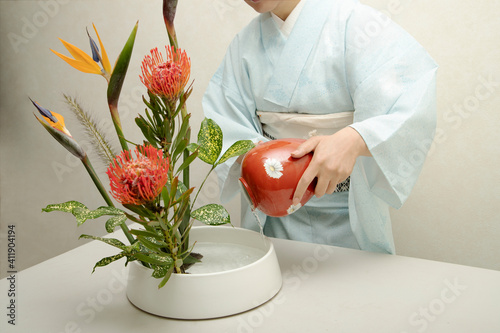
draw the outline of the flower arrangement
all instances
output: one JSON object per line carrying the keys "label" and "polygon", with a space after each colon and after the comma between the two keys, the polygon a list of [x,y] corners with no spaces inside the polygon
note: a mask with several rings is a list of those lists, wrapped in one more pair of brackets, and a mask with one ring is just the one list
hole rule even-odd
{"label": "flower arrangement", "polygon": [[[253,148],[253,143],[247,140],[238,141],[222,154],[222,131],[216,123],[209,119],[203,119],[196,143],[190,141],[190,115],[187,111],[186,102],[193,89],[189,84],[191,64],[186,52],[178,47],[173,21],[175,16],[177,0],[163,0],[163,15],[170,44],[166,46],[164,54],[156,47],[142,61],[140,80],[147,89],[147,96],[143,97],[146,113],[137,117],[135,121],[145,138],[144,142],[134,144],[135,148],[131,150],[122,129],[118,108],[120,93],[128,68],[135,40],[138,24],[133,29],[113,68],[97,30],[93,25],[99,46],[87,30],[92,56],[66,41],[61,41],[72,57],[51,50],[71,66],[79,71],[103,76],[107,82],[107,99],[111,117],[121,146],[121,152],[117,155],[92,117],[71,97],[65,96],[70,108],[85,127],[101,158],[109,165],[106,172],[110,182],[111,195],[124,209],[116,207],[93,167],[87,154],[73,137],[65,125],[63,116],[51,111],[32,101],[42,118],[35,116],[42,126],[64,147],[81,161],[107,205],[91,210],[77,200],[48,205],[43,212],[59,211],[71,213],[80,225],[89,219],[108,216],[105,226],[108,233],[114,232],[115,228],[121,228],[127,238],[129,245],[117,239],[84,235],[79,238],[99,240],[117,248],[121,251],[115,255],[98,260],[93,269],[126,257],[126,264],[136,260],[152,270],[152,276],[161,280],[159,287],[165,285],[172,273],[185,273],[187,268],[200,260],[202,256],[193,252],[193,246],[189,242],[189,233],[195,219],[209,225],[219,225],[231,222],[227,209],[217,204],[209,204],[194,210],[194,205],[203,185],[216,166]],[[189,186],[189,166],[197,158],[212,166],[198,190]],[[135,229],[128,227],[127,221],[137,222],[142,228]]]}

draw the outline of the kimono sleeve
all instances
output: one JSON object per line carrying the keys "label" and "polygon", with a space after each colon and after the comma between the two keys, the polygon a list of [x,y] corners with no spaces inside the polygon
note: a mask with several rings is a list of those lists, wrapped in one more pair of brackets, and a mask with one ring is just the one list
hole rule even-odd
{"label": "kimono sleeve", "polygon": [[[206,117],[212,119],[221,127],[223,134],[223,151],[227,150],[232,144],[239,140],[267,141],[262,135],[262,131],[255,110],[255,103],[251,91],[247,73],[239,56],[238,39],[234,40],[230,46],[221,65],[210,81],[202,102],[203,109]],[[221,190],[221,199],[223,203],[232,199],[239,191],[238,179],[240,175],[240,166],[236,161],[234,157],[216,168]]]}
{"label": "kimono sleeve", "polygon": [[348,82],[355,110],[353,127],[362,137],[374,158],[361,158],[357,161],[370,191],[386,203],[396,208],[400,207],[408,197],[418,177],[433,139],[436,125],[436,96],[435,85],[437,65],[419,43],[401,28],[382,14],[366,6],[359,4],[352,13],[346,25],[346,44],[345,57]]}

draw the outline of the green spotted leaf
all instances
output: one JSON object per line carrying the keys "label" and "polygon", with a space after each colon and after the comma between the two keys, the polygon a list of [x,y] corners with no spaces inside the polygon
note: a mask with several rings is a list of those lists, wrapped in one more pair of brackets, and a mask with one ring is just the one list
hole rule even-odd
{"label": "green spotted leaf", "polygon": [[226,209],[222,206],[218,204],[209,204],[195,210],[195,211],[191,212],[191,217],[208,225],[220,225],[230,223],[230,218],[229,214]]}
{"label": "green spotted leaf", "polygon": [[67,212],[71,213],[75,208],[83,208],[87,209],[87,207],[83,204],[77,201],[69,201],[64,203],[56,204],[51,204],[46,207],[46,208],[42,209],[42,211],[47,212],[58,211]]}
{"label": "green spotted leaf", "polygon": [[155,253],[143,254],[145,253],[135,253],[134,256],[141,261],[155,265],[164,266],[173,266],[174,261],[171,257],[166,254],[165,256],[162,256]]}
{"label": "green spotted leaf", "polygon": [[94,273],[94,272],[97,267],[101,267],[106,266],[111,263],[122,258],[123,257],[127,255],[123,252],[116,255],[106,257],[97,262],[94,267],[92,273]]}
{"label": "green spotted leaf", "polygon": [[165,276],[171,267],[165,266],[155,266],[152,275],[152,277],[157,278],[157,279],[165,277]]}
{"label": "green spotted leaf", "polygon": [[163,278],[163,279],[158,286],[158,289],[162,288],[168,281],[170,277],[173,272],[174,268],[174,266],[171,266],[167,271],[167,272]]}
{"label": "green spotted leaf", "polygon": [[106,224],[105,225],[106,230],[108,233],[112,233],[116,227],[120,225],[126,221],[127,220],[127,216],[123,214],[121,215],[114,216],[107,220]]}
{"label": "green spotted leaf", "polygon": [[76,201],[69,201],[64,203],[58,204],[53,204],[49,205],[45,208],[41,210],[45,212],[59,211],[72,213],[75,217],[77,221],[78,226],[84,223],[88,219],[94,219],[106,215],[121,215],[125,216],[123,211],[119,209],[114,207],[104,206],[100,207],[95,210],[90,210],[83,204]]}
{"label": "green spotted leaf", "polygon": [[124,214],[124,212],[118,208],[106,206],[102,206],[91,212],[95,218],[105,215],[120,215]]}
{"label": "green spotted leaf", "polygon": [[156,253],[150,253],[149,255],[152,259],[156,260],[161,263],[166,264],[173,264],[174,261],[173,260],[170,255],[171,254],[165,253],[160,254]]}
{"label": "green spotted leaf", "polygon": [[122,250],[127,250],[128,248],[126,245],[117,239],[110,238],[106,238],[94,236],[90,235],[82,234],[79,238],[96,240],[101,241],[107,244],[118,248]]}
{"label": "green spotted leaf", "polygon": [[191,152],[195,152],[198,148],[200,146],[196,143],[191,143],[187,145],[186,149]]}
{"label": "green spotted leaf", "polygon": [[255,145],[251,140],[241,140],[236,142],[223,154],[223,155],[217,163],[217,165],[224,163],[224,162],[233,157],[239,156],[243,154],[244,154],[256,146]]}
{"label": "green spotted leaf", "polygon": [[223,136],[222,131],[218,125],[212,119],[205,118],[202,123],[200,130],[198,134],[198,157],[203,161],[209,164],[214,165],[219,157],[222,149],[222,144]]}

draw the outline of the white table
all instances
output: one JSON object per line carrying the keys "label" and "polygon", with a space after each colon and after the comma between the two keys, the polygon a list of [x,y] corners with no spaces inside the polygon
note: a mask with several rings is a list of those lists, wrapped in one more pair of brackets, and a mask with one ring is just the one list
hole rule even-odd
{"label": "white table", "polygon": [[16,277],[16,326],[7,324],[9,281],[5,278],[0,281],[2,313],[0,327],[1,332],[45,333],[80,332],[98,333],[103,332],[162,332],[189,333],[232,332],[237,333],[270,332],[274,333],[287,332],[314,333],[319,332],[402,333],[407,332],[500,333],[500,272],[406,257],[370,253],[354,250],[275,239],[274,243],[284,278],[283,288],[276,297],[260,307],[242,314],[219,319],[194,321],[171,320],[153,316],[139,310],[129,303],[125,294],[127,272],[121,260],[90,274],[92,267],[101,257],[115,253],[113,248],[98,242],[92,242],[18,273]]}

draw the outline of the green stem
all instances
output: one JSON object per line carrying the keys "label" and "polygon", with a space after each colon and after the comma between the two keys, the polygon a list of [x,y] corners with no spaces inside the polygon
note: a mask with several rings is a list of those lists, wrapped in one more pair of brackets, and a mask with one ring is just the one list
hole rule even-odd
{"label": "green stem", "polygon": [[[189,164],[183,171],[183,182],[188,189],[189,187],[190,177],[189,166]],[[181,119],[186,119],[187,115],[187,109],[186,102],[184,102],[184,104],[181,108]],[[183,152],[183,156],[184,160],[188,158],[189,156],[189,152],[190,151],[186,150]],[[187,136],[186,138],[188,142],[189,145],[190,141],[190,131],[188,128]],[[188,127],[189,129],[189,125],[188,123]],[[189,121],[189,120],[190,119],[186,120]]]}
{"label": "green stem", "polygon": [[[170,254],[174,262],[174,266],[176,273],[181,274],[182,272],[180,268],[176,266],[177,256],[178,251],[180,250],[177,244],[173,239],[172,240],[173,234],[171,238],[169,230],[163,230],[164,235],[169,247]],[[162,217],[157,214],[156,213],[157,219],[161,219]],[[169,225],[168,221],[165,221],[165,225]],[[173,250],[177,247],[177,251]]]}
{"label": "green stem", "polygon": [[104,199],[108,205],[114,207],[114,205],[112,201],[102,184],[90,162],[87,155],[82,159],[82,162],[93,181],[95,185]]}
{"label": "green stem", "polygon": [[194,205],[200,192],[203,187],[209,176],[215,168],[215,166],[211,166],[213,167],[210,169],[202,183],[198,189],[198,190],[192,203],[191,208],[191,210]]}
{"label": "green stem", "polygon": [[[94,169],[87,155],[81,159],[82,162],[94,183],[97,188],[104,199],[108,206],[115,207],[112,201],[101,182]],[[124,222],[119,225],[130,243],[133,244],[135,240],[133,236],[130,233],[128,228]]]}
{"label": "green stem", "polygon": [[177,39],[176,36],[172,37],[169,32],[168,37],[169,37],[169,41],[170,45],[174,47],[174,51],[176,51],[178,47]]}
{"label": "green stem", "polygon": [[129,150],[128,145],[126,141],[123,133],[120,119],[118,111],[117,105],[113,104],[109,104],[109,108],[111,113],[111,117],[117,134],[119,139],[122,150]]}
{"label": "green stem", "polygon": [[[183,233],[189,227],[191,208],[188,208],[183,216],[183,220],[179,227],[180,234],[185,234],[185,242],[184,242],[181,250],[186,251],[189,246],[189,233]],[[190,180],[190,166],[188,165],[183,171],[183,182],[187,189],[189,188]],[[187,113],[187,109],[185,102],[181,109],[181,115],[182,119],[186,119]],[[185,150],[183,153],[183,160],[186,160],[189,156],[189,151]],[[188,128],[187,137],[188,145],[190,141],[190,131]]]}
{"label": "green stem", "polygon": [[[173,24],[173,16],[169,17],[167,10],[175,14],[175,10],[177,5],[177,2],[169,4],[174,7],[167,7],[165,1],[163,6],[165,23],[167,29],[167,33],[169,40],[170,45],[174,47],[174,51],[177,51],[178,47],[178,43],[174,25]],[[182,251],[188,250],[189,242],[189,233],[183,233],[189,226],[190,217],[190,213],[191,209],[187,209],[179,228],[180,234],[185,234],[184,244],[182,247]],[[190,180],[190,176],[189,165],[183,171],[183,182],[187,189],[189,188]],[[184,119],[187,113],[186,103],[181,107],[181,119]],[[185,150],[183,153],[183,162],[189,157],[189,151]],[[191,139],[188,136],[188,145]]]}

